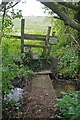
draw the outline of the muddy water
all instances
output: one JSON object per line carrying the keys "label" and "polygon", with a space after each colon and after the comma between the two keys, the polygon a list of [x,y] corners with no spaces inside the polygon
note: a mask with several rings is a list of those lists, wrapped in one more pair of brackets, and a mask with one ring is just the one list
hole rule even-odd
{"label": "muddy water", "polygon": [[55,90],[55,92],[57,96],[57,97],[61,97],[63,91],[64,92],[69,92],[76,91],[77,86],[76,85],[74,82],[69,82],[55,81],[53,79],[53,86]]}

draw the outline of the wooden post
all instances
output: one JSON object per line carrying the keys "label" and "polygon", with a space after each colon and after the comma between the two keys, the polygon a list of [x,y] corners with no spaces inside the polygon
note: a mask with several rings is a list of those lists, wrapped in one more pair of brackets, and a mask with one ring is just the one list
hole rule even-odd
{"label": "wooden post", "polygon": [[59,57],[56,56],[52,57],[51,64],[52,62],[51,66],[51,70],[52,74],[51,75],[52,79],[57,77],[57,70],[58,62],[58,58]]}
{"label": "wooden post", "polygon": [[48,29],[45,42],[45,46],[48,46],[50,33],[51,31],[51,27],[49,25]]}
{"label": "wooden post", "polygon": [[[49,42],[50,46],[48,50],[48,55],[50,55],[52,46]],[[52,37],[54,37],[54,31],[52,34]]]}
{"label": "wooden post", "polygon": [[25,19],[22,19],[21,22],[21,53],[25,52],[24,51],[24,29]]}
{"label": "wooden post", "polygon": [[45,48],[43,50],[43,56],[46,57],[46,49],[49,44],[49,38],[51,30],[51,27],[49,25],[48,30],[46,35],[45,44]]}

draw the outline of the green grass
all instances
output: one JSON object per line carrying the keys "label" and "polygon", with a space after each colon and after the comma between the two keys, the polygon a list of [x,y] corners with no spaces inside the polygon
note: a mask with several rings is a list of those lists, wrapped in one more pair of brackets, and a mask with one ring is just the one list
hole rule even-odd
{"label": "green grass", "polygon": [[[33,34],[46,35],[48,28],[49,24],[50,26],[51,20],[49,17],[39,16],[27,16],[29,17],[24,17],[25,19],[25,33],[28,34]],[[14,27],[15,31],[14,34],[17,33],[17,35],[20,35],[21,27],[20,29],[21,25],[21,20],[17,19],[16,19],[12,22],[14,22]],[[44,42],[42,41],[36,41],[38,40],[34,41],[33,40],[31,41],[32,40],[28,41],[30,40],[24,42],[27,44],[31,44],[44,45]],[[37,50],[39,54],[41,54],[43,49],[41,48],[32,48],[32,51]]]}
{"label": "green grass", "polygon": [[[24,17],[25,19],[25,33],[27,33],[32,34],[30,33],[37,34],[46,34],[47,32],[48,27],[51,23],[50,19],[46,17],[42,16],[27,16],[29,17]],[[21,27],[20,29],[21,24],[21,20],[17,19],[16,19],[12,22],[14,22],[14,28],[16,32],[17,30],[20,34],[20,31]]]}

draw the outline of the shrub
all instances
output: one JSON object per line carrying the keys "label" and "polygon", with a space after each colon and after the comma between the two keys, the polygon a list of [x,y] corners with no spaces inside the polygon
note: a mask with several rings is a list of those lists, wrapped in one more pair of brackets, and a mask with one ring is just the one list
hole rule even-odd
{"label": "shrub", "polygon": [[61,99],[57,99],[56,103],[55,104],[58,108],[59,106],[60,114],[61,115],[67,120],[79,120],[80,118],[80,91],[75,91],[77,92],[65,93],[64,95]]}

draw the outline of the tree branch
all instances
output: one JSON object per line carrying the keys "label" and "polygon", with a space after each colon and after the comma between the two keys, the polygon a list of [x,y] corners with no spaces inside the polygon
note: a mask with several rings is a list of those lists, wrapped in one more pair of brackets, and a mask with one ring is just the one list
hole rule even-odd
{"label": "tree branch", "polygon": [[75,21],[69,18],[65,13],[66,12],[64,12],[60,9],[58,5],[53,2],[40,2],[49,8],[60,17],[60,19],[64,21],[65,23],[66,24],[67,24],[73,28],[80,32],[80,24],[79,24]]}
{"label": "tree branch", "polygon": [[72,3],[62,2],[58,2],[58,4],[60,4],[66,7],[77,11],[80,10],[80,6],[73,5]]}
{"label": "tree branch", "polygon": [[16,2],[15,4],[11,6],[6,9],[7,10],[14,7],[15,6],[20,2]]}
{"label": "tree branch", "polygon": [[[11,6],[5,9],[7,10],[14,7],[15,6],[20,2],[17,2]],[[2,9],[1,7],[0,11],[4,12],[3,7],[4,9],[5,4],[2,4]],[[8,5],[8,2],[7,3]]]}

